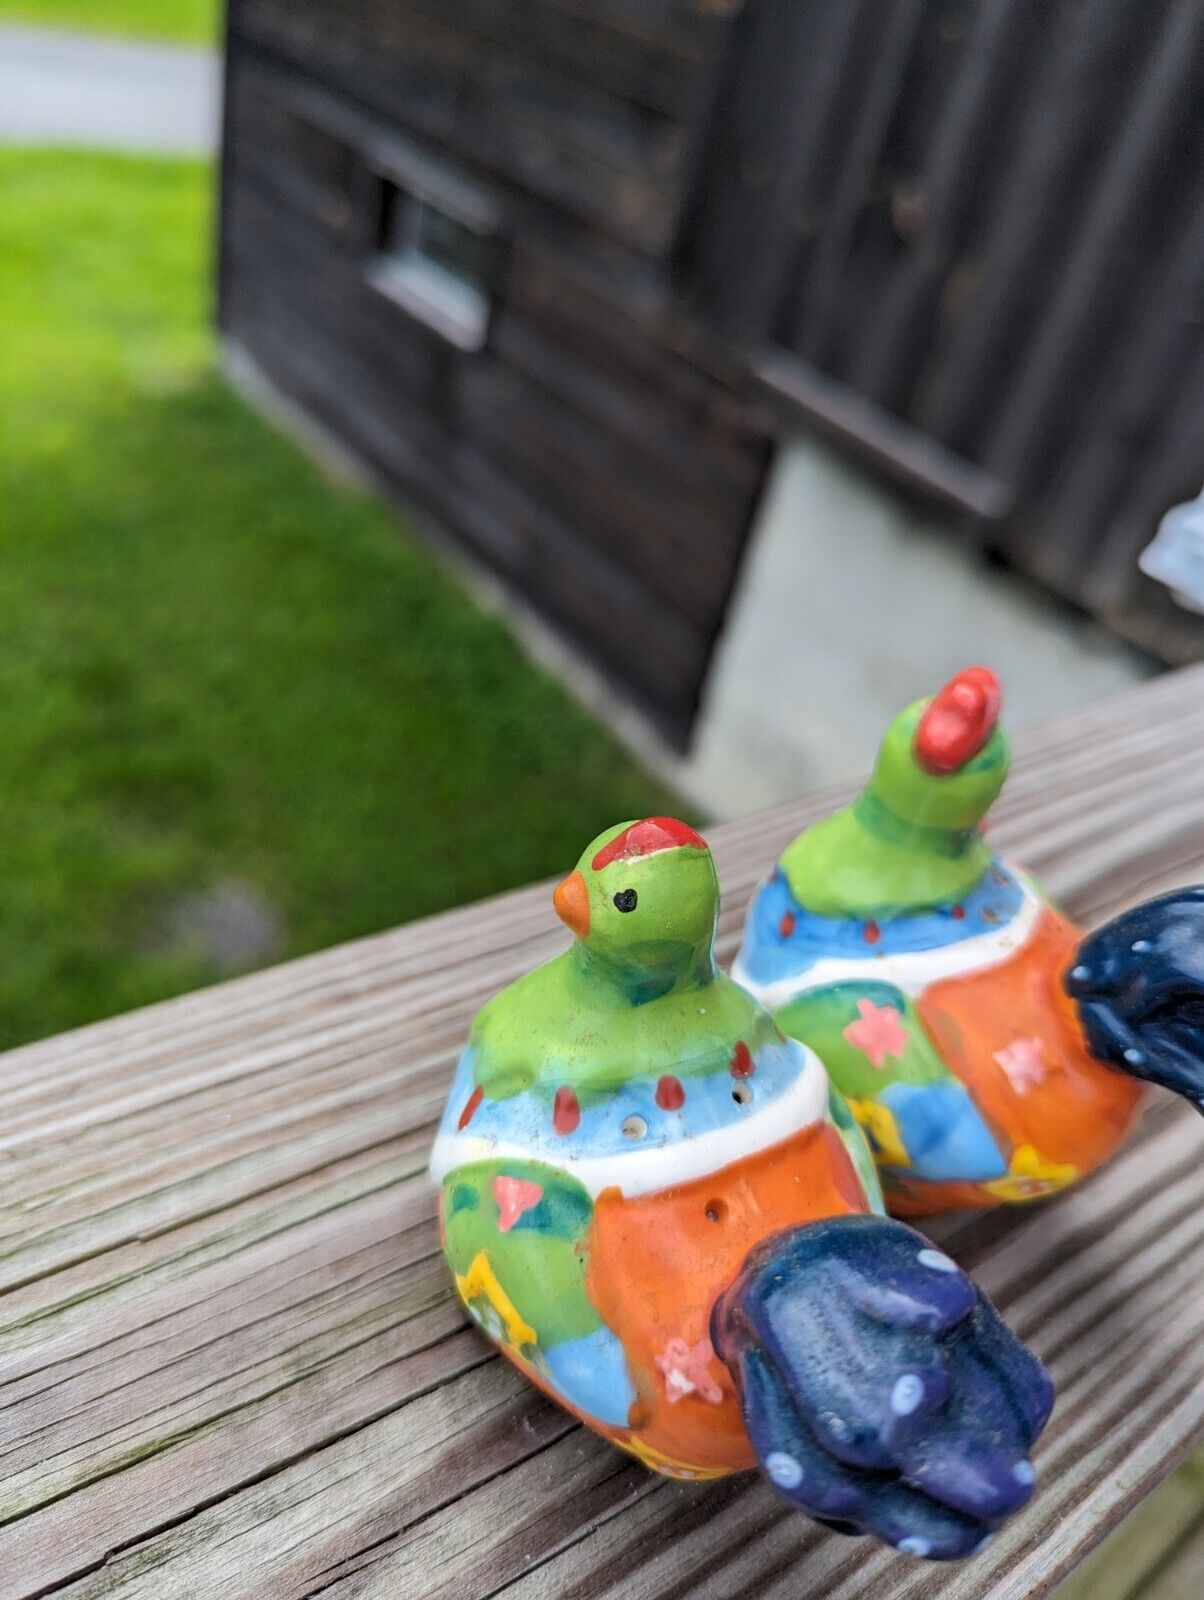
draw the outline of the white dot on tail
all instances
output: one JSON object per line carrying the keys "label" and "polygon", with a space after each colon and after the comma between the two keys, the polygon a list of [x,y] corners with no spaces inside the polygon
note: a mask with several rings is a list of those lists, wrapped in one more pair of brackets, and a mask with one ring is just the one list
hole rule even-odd
{"label": "white dot on tail", "polygon": [[918,1261],[923,1265],[933,1270],[948,1273],[954,1273],[959,1270],[954,1262],[942,1252],[931,1248],[925,1248],[918,1253]]}
{"label": "white dot on tail", "polygon": [[771,1452],[765,1460],[766,1471],[775,1485],[785,1489],[792,1489],[798,1486],[803,1478],[802,1468],[794,1458],[785,1452]]}
{"label": "white dot on tail", "polygon": [[923,1399],[923,1385],[921,1379],[915,1374],[905,1373],[896,1380],[891,1393],[890,1403],[892,1411],[898,1416],[903,1417],[912,1414]]}
{"label": "white dot on tail", "polygon": [[897,1548],[900,1552],[919,1557],[925,1557],[929,1555],[932,1547],[930,1541],[919,1536],[909,1536],[898,1542]]}
{"label": "white dot on tail", "polygon": [[1013,1467],[1013,1476],[1020,1485],[1030,1486],[1035,1483],[1036,1475],[1035,1470],[1028,1460],[1020,1460]]}

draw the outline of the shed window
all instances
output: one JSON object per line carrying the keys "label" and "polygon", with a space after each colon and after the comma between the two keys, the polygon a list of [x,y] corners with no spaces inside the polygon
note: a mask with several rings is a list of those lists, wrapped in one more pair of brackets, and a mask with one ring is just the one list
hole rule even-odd
{"label": "shed window", "polygon": [[493,235],[460,219],[431,200],[390,185],[385,196],[381,245],[372,273],[376,286],[463,350],[478,350],[484,345],[488,326],[495,245]]}

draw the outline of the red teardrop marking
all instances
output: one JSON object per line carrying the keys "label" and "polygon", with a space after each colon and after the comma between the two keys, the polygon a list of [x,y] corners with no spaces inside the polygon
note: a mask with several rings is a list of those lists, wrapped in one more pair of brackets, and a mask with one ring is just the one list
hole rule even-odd
{"label": "red teardrop marking", "polygon": [[863,931],[863,938],[868,945],[875,945],[879,943],[881,936],[881,929],[875,920],[869,919],[865,924]]}
{"label": "red teardrop marking", "polygon": [[957,904],[952,907],[951,912],[951,916],[954,920],[959,921],[964,920],[966,915],[964,906]]}
{"label": "red teardrop marking", "polygon": [[567,1135],[575,1131],[580,1121],[580,1106],[575,1091],[569,1086],[561,1086],[555,1093],[553,1112],[553,1127],[558,1134]]}
{"label": "red teardrop marking", "polygon": [[782,915],[779,924],[779,934],[784,939],[788,938],[793,934],[796,924],[796,918],[792,912],[788,911]]}
{"label": "red teardrop marking", "polygon": [[743,1079],[753,1075],[754,1069],[754,1062],[749,1048],[745,1042],[741,1040],[737,1044],[729,1064],[729,1071],[733,1077]]}
{"label": "red teardrop marking", "polygon": [[473,1090],[464,1107],[459,1118],[457,1126],[460,1131],[467,1127],[483,1099],[483,1089],[479,1085]]}
{"label": "red teardrop marking", "polygon": [[655,1096],[657,1105],[662,1109],[668,1111],[679,1110],[685,1103],[685,1090],[679,1079],[672,1075],[664,1075],[658,1081]]}

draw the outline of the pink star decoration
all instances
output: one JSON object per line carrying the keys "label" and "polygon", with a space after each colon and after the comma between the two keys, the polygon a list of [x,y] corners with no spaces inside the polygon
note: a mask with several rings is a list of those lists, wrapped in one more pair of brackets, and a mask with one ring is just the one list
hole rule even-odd
{"label": "pink star decoration", "polygon": [[704,1338],[691,1346],[679,1337],[668,1343],[661,1354],[655,1358],[655,1364],[663,1375],[667,1398],[672,1404],[694,1393],[710,1404],[719,1404],[723,1398],[723,1391],[711,1375],[710,1366],[714,1353],[709,1338]]}
{"label": "pink star decoration", "polygon": [[1043,1045],[1038,1037],[1017,1038],[1004,1049],[994,1053],[994,1059],[1003,1070],[1012,1088],[1019,1094],[1025,1094],[1032,1087],[1041,1085],[1047,1078],[1048,1072],[1043,1060]]}
{"label": "pink star decoration", "polygon": [[539,1204],[544,1192],[541,1186],[533,1182],[506,1176],[498,1176],[493,1179],[492,1190],[499,1209],[498,1227],[500,1232],[507,1233],[525,1212]]}
{"label": "pink star decoration", "polygon": [[869,999],[860,999],[857,1004],[859,1019],[843,1029],[843,1036],[866,1056],[875,1068],[883,1068],[888,1056],[902,1056],[908,1044],[908,1034],[902,1023],[900,1012],[893,1006],[878,1007]]}

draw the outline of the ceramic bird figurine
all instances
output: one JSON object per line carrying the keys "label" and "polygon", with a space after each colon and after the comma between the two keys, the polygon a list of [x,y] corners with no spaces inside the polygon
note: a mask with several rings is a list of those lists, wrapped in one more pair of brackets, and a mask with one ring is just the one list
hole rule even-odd
{"label": "ceramic bird figurine", "polygon": [[700,834],[672,818],[648,818],[601,834],[554,894],[555,909],[576,937],[569,949],[500,992],[476,1016],[432,1154],[445,1252],[467,1310],[526,1375],[597,1431],[666,1475],[703,1478],[760,1465],[775,1486],[798,1506],[841,1532],[872,1532],[906,1553],[945,1559],[970,1554],[1032,1491],[1031,1447],[1053,1405],[1049,1377],[955,1264],[908,1227],[884,1217],[875,1168],[862,1135],[814,1052],[784,1035],[767,1012],[716,967],[712,952],[720,894],[710,851]]}
{"label": "ceramic bird figurine", "polygon": [[870,1139],[891,1211],[904,1217],[1032,1199],[1062,1188],[1109,1157],[1133,1126],[1146,1078],[1199,1101],[1204,1092],[1204,889],[1183,890],[1127,913],[1086,941],[1020,870],[990,853],[982,824],[1007,775],[1010,750],[998,722],[1001,691],[991,671],[975,666],[960,673],[932,699],[908,706],[886,732],[871,779],[856,801],[796,837],[752,900],[733,976],[771,1011],[784,1031],[817,1051]]}

